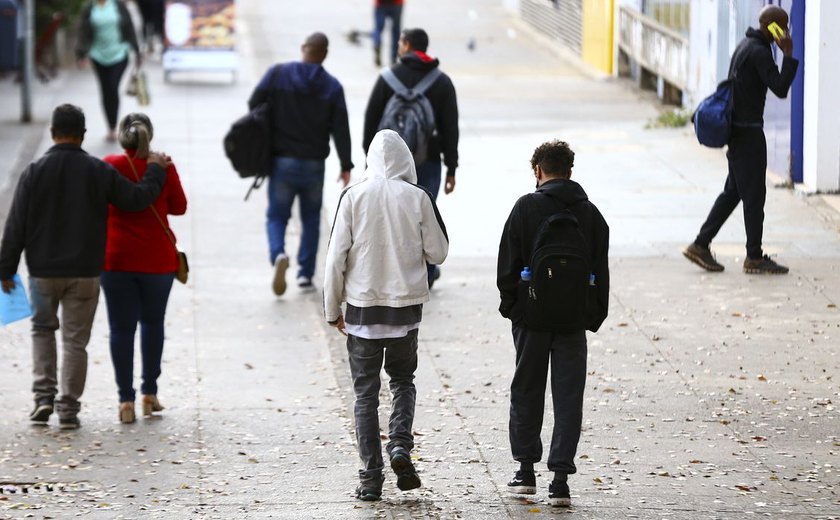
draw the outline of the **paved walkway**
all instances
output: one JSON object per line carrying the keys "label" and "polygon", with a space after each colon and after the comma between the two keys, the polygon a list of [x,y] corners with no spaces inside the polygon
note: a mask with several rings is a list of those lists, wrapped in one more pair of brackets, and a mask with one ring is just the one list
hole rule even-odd
{"label": "paved walkway", "polygon": [[[840,518],[838,385],[840,325],[840,219],[821,198],[803,198],[786,189],[768,191],[766,246],[792,269],[785,277],[751,277],[741,274],[743,223],[736,212],[714,246],[727,271],[712,276],[686,263],[679,251],[693,236],[724,180],[725,161],[719,152],[699,148],[688,130],[643,130],[657,106],[622,83],[588,79],[529,36],[494,0],[418,1],[406,6],[405,24],[427,27],[436,53],[457,85],[461,110],[462,160],[456,192],[439,200],[453,244],[421,329],[415,457],[425,487],[401,494],[389,479],[381,503],[361,504],[352,499],[357,463],[351,421],[352,394],[342,339],[322,322],[321,295],[291,291],[279,300],[272,295],[263,226],[264,189],[242,203],[247,185],[230,170],[219,143],[230,122],[243,113],[252,86],[268,63],[295,58],[306,33],[323,29],[333,41],[326,67],[342,80],[347,92],[358,179],[364,162],[359,145],[364,107],[376,74],[368,48],[345,43],[343,33],[370,25],[368,2],[335,0],[313,3],[240,1],[243,71],[236,86],[205,77],[182,77],[167,85],[154,64],[150,65],[156,145],[174,156],[191,204],[187,216],[171,220],[194,268],[188,286],[176,286],[171,297],[160,396],[167,409],[159,420],[119,425],[103,304],[94,327],[81,430],[33,429],[24,420],[31,404],[28,324],[18,323],[0,330],[0,353],[5,361],[0,389],[7,410],[0,418],[0,517],[185,518],[541,518],[559,514],[577,518],[741,518],[749,514],[783,518]],[[599,334],[590,336],[589,374],[577,474],[571,480],[574,508],[554,511],[544,503],[549,474],[540,465],[539,494],[531,501],[508,496],[503,489],[513,470],[507,438],[508,387],[514,363],[508,323],[496,313],[495,254],[501,227],[516,197],[534,188],[527,162],[535,145],[556,136],[569,141],[577,153],[575,175],[611,223],[613,287],[610,317]],[[101,140],[105,132],[92,73],[71,71],[37,95],[41,116],[60,100],[80,104],[88,116],[88,152],[99,156],[115,151]],[[337,160],[328,159],[323,225],[325,233],[339,193]],[[4,106],[0,139],[7,148],[16,137]],[[299,228],[290,230],[293,252]],[[547,410],[545,440],[552,423]],[[36,154],[48,147],[44,135]],[[124,111],[138,109],[127,99]]]}

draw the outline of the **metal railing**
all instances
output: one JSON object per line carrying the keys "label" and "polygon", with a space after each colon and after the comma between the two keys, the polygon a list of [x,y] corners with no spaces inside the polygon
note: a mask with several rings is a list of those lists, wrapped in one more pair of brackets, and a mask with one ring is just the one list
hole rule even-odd
{"label": "metal railing", "polygon": [[684,91],[688,82],[688,39],[677,32],[632,9],[622,6],[619,10],[619,29],[618,42],[619,48],[640,65],[679,89]]}

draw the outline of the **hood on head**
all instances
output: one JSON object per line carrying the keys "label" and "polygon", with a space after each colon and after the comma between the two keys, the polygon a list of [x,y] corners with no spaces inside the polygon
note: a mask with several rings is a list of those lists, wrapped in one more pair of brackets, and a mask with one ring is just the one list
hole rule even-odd
{"label": "hood on head", "polygon": [[414,184],[418,181],[413,156],[408,147],[398,133],[392,130],[385,129],[376,133],[368,149],[366,177],[379,177],[387,179],[402,180]]}

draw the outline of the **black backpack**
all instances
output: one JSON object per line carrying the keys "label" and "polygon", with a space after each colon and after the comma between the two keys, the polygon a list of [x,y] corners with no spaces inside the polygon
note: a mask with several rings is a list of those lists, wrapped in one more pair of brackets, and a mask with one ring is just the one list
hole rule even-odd
{"label": "black backpack", "polygon": [[271,113],[272,107],[270,101],[259,105],[247,114],[234,122],[223,141],[225,152],[233,167],[241,178],[256,177],[245,197],[246,201],[252,189],[258,188],[271,170]]}
{"label": "black backpack", "polygon": [[551,215],[542,222],[535,236],[534,247],[530,263],[531,276],[525,310],[525,322],[528,327],[537,330],[559,332],[568,332],[587,329],[591,322],[590,310],[596,301],[595,283],[589,246],[575,215],[566,207],[560,211]]}
{"label": "black backpack", "polygon": [[385,69],[381,74],[384,80],[394,92],[386,105],[379,123],[377,130],[389,129],[397,132],[406,143],[413,155],[415,164],[419,165],[426,161],[428,154],[428,145],[435,132],[435,120],[432,104],[424,94],[441,75],[440,69],[431,69],[414,88],[409,89],[396,77],[391,69]]}

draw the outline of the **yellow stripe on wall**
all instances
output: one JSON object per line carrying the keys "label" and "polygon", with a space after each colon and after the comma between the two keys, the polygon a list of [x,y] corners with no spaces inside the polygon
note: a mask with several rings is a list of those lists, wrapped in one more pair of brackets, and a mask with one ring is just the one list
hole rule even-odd
{"label": "yellow stripe on wall", "polygon": [[585,62],[608,74],[612,74],[613,66],[613,34],[614,12],[614,0],[583,0],[583,28],[582,57]]}

